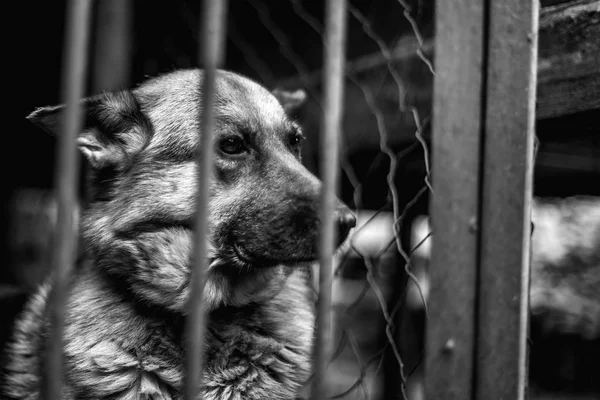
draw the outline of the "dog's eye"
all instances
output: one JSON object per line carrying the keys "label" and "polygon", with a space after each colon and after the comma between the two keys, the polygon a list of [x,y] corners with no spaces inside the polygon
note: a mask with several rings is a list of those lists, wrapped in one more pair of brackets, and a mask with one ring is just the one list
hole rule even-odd
{"label": "dog's eye", "polygon": [[303,139],[303,136],[299,134],[293,134],[295,135],[291,135],[289,139],[289,142],[292,147],[298,147],[301,143]]}
{"label": "dog's eye", "polygon": [[234,137],[236,138],[229,138],[225,139],[220,142],[220,150],[225,153],[233,155],[235,154],[239,154],[245,151],[245,146],[244,141],[240,138]]}

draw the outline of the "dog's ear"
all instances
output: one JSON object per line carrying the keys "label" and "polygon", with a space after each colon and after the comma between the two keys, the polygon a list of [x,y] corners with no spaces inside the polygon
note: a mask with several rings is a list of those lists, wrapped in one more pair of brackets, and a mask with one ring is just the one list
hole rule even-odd
{"label": "dog's ear", "polygon": [[[77,138],[77,146],[93,168],[98,169],[109,167],[120,169],[125,166],[132,155],[140,151],[148,142],[151,132],[151,126],[148,120],[141,110],[139,104],[132,93],[128,91],[113,93],[106,93],[81,100],[83,123],[82,130]],[[64,117],[65,105],[38,108],[26,118],[52,135],[58,135],[62,127],[62,121]]]}
{"label": "dog's ear", "polygon": [[303,89],[299,89],[292,91],[276,88],[272,92],[284,109],[284,111],[288,114],[298,110],[305,102],[307,98],[307,94]]}

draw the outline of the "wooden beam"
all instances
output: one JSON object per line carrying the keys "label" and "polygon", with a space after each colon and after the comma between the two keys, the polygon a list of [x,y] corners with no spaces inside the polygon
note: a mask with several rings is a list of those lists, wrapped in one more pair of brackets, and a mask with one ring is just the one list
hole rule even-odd
{"label": "wooden beam", "polygon": [[540,12],[537,118],[540,119],[560,116],[593,109],[600,109],[600,0],[579,0],[545,8]]}

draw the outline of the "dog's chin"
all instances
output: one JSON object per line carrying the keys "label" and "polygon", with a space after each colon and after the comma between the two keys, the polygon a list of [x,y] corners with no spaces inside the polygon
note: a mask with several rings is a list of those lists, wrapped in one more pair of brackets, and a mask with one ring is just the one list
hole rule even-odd
{"label": "dog's chin", "polygon": [[234,260],[246,267],[266,268],[284,265],[285,266],[293,266],[315,262],[317,258],[317,254],[312,254],[302,257],[275,258],[268,255],[264,255],[251,252],[239,244],[236,243],[232,245]]}

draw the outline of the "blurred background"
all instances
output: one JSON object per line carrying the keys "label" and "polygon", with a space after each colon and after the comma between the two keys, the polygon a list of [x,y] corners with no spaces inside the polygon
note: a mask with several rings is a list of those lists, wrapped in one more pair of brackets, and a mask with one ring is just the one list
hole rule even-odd
{"label": "blurred background", "polygon": [[[404,380],[408,399],[421,400],[423,340],[429,247],[428,201],[430,196],[429,155],[433,74],[434,0],[353,0],[349,1],[345,103],[342,145],[340,197],[358,212],[359,222],[350,252],[339,259],[334,287],[335,351],[328,379],[330,396],[352,399],[400,399]],[[588,399],[600,397],[600,172],[600,6],[598,1],[581,0],[571,1],[543,0],[540,22],[537,113],[536,132],[540,142],[534,174],[534,222],[531,300],[530,363],[531,399]],[[6,3],[4,14],[11,24],[5,24],[4,68],[5,120],[9,123],[4,135],[0,287],[0,322],[3,345],[11,323],[27,295],[47,273],[55,213],[52,192],[56,141],[24,119],[35,107],[59,103],[66,2],[27,1]],[[309,99],[295,116],[302,124],[307,137],[303,151],[304,164],[317,175],[322,87],[324,2],[292,0],[231,0],[229,5],[225,68],[249,76],[270,88],[305,89]],[[103,0],[95,2],[88,94],[134,86],[149,76],[197,65],[199,52],[198,29],[200,1]],[[402,221],[395,236],[392,226],[397,217]]]}

